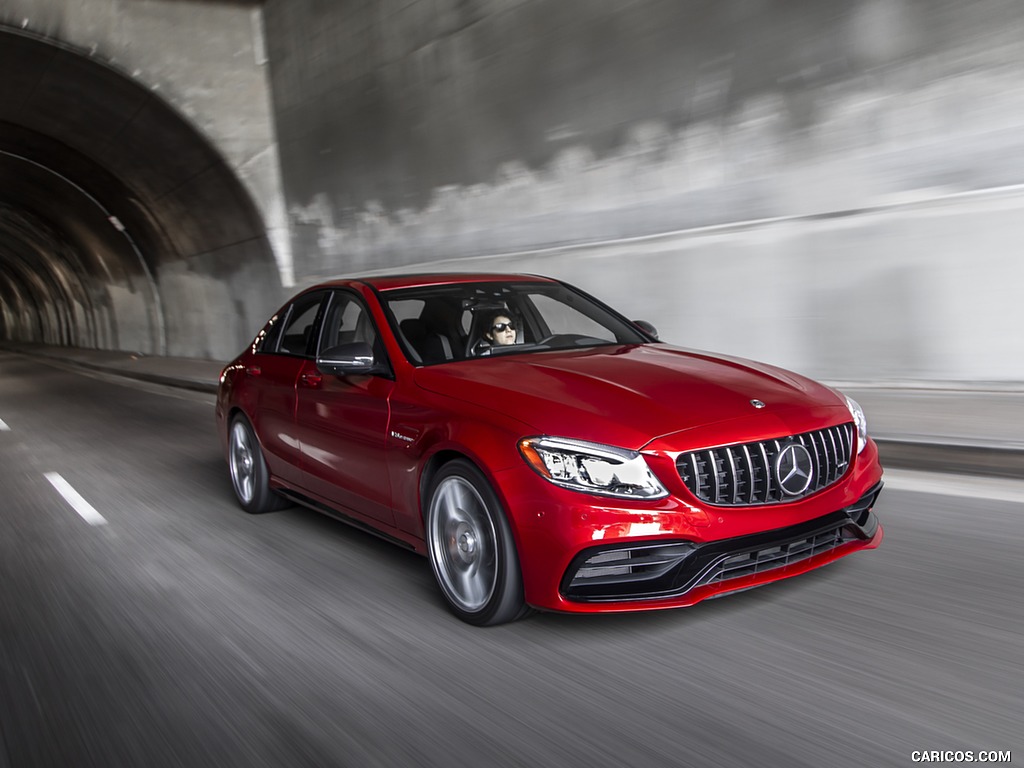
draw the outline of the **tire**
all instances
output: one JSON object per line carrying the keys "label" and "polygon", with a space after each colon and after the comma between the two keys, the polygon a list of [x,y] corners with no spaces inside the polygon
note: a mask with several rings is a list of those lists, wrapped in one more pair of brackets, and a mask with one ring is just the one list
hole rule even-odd
{"label": "tire", "polygon": [[510,527],[495,493],[479,469],[467,460],[457,459],[446,463],[433,478],[427,495],[426,532],[428,554],[436,580],[451,610],[461,620],[477,626],[490,626],[513,621],[529,613],[524,598],[520,566]]}
{"label": "tire", "polygon": [[248,420],[239,413],[231,422],[228,437],[229,448],[228,453],[229,472],[236,497],[241,507],[250,514],[259,514],[279,510],[291,505],[287,501],[269,488],[269,472],[260,445]]}

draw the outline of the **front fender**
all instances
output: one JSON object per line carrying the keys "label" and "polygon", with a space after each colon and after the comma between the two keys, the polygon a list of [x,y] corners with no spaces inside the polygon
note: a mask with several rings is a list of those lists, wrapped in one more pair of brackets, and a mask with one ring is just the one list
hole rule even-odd
{"label": "front fender", "polygon": [[[392,399],[391,417],[387,436],[389,469],[394,494],[393,499],[396,523],[400,529],[424,539],[423,501],[432,473],[448,459],[461,456],[474,463],[481,471],[495,490],[507,511],[507,500],[503,498],[494,474],[523,463],[516,446],[520,438],[537,432],[533,427],[495,411],[438,394],[420,390],[413,397],[405,398],[399,392]],[[514,534],[517,527],[509,515]]]}

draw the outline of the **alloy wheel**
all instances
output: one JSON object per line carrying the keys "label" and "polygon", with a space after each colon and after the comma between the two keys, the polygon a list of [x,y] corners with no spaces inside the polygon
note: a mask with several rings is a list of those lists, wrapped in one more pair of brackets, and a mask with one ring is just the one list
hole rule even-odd
{"label": "alloy wheel", "polygon": [[234,423],[231,430],[230,451],[230,467],[232,482],[236,493],[241,501],[245,504],[252,503],[255,491],[255,447],[253,438],[243,421],[239,420]]}
{"label": "alloy wheel", "polygon": [[431,530],[430,542],[435,569],[440,583],[448,598],[462,610],[471,613],[481,610],[491,600],[497,581],[496,533],[489,510],[479,492],[471,483],[459,476],[451,476],[442,481],[431,499],[429,515]]}

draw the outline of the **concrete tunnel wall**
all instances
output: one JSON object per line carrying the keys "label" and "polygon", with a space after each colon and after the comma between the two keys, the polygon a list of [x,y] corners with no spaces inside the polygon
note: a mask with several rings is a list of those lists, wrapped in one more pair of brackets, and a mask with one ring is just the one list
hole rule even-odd
{"label": "concrete tunnel wall", "polygon": [[[38,146],[54,140],[61,148],[35,157],[63,157],[76,180],[103,178],[137,214],[127,231],[139,234],[152,285],[112,232],[25,202],[50,196],[40,177],[25,179],[22,166],[0,166],[0,219],[4,219],[0,330],[126,348],[155,335],[147,284],[164,303],[169,353],[228,358],[248,339],[285,290],[330,275],[387,270],[452,268],[537,271],[570,279],[634,316],[654,321],[667,341],[759,358],[826,378],[1024,381],[1024,308],[1018,300],[1024,169],[1024,5],[1010,0],[854,0],[850,3],[677,0],[596,3],[583,0],[278,0],[252,1],[0,0],[0,23],[72,49],[77,63],[99,63],[148,91],[147,105],[166,107],[180,145],[127,120],[96,145],[59,126],[77,110],[87,134],[97,105],[67,93],[80,67],[31,66],[0,36],[0,65],[17,75],[1,94],[3,146]],[[156,191],[132,176],[179,146],[195,147],[218,182],[193,197],[184,179]],[[48,97],[26,139],[22,107]],[[64,305],[33,308],[33,301],[60,291]],[[76,256],[44,263],[32,255],[62,249]],[[235,244],[213,233],[215,222],[234,230]],[[203,236],[176,244],[171,233],[197,231]],[[162,210],[168,188],[189,190]],[[96,103],[107,103],[107,85],[91,92]],[[118,149],[145,146],[125,160]],[[102,280],[100,263],[117,267]]]}
{"label": "concrete tunnel wall", "polygon": [[242,348],[283,299],[282,286],[292,282],[262,44],[258,10],[243,4],[125,3],[118,0],[2,0],[0,8],[0,182],[0,338],[226,360]]}
{"label": "concrete tunnel wall", "polygon": [[1007,0],[884,0],[767,2],[530,0],[350,0],[344,3],[266,0],[264,10],[284,185],[299,283],[334,274],[411,268],[540,272],[570,279],[634,316],[653,320],[667,341],[763,359],[824,378],[1024,381],[1024,305],[1017,298],[1024,268],[1017,256],[1024,242],[1024,4]]}

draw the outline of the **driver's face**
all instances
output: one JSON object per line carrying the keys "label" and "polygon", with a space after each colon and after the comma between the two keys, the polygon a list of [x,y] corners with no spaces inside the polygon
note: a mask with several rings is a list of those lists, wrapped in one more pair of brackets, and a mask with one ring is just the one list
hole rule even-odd
{"label": "driver's face", "polygon": [[496,317],[486,335],[495,345],[513,345],[516,341],[516,330],[510,318],[504,315],[500,315]]}

